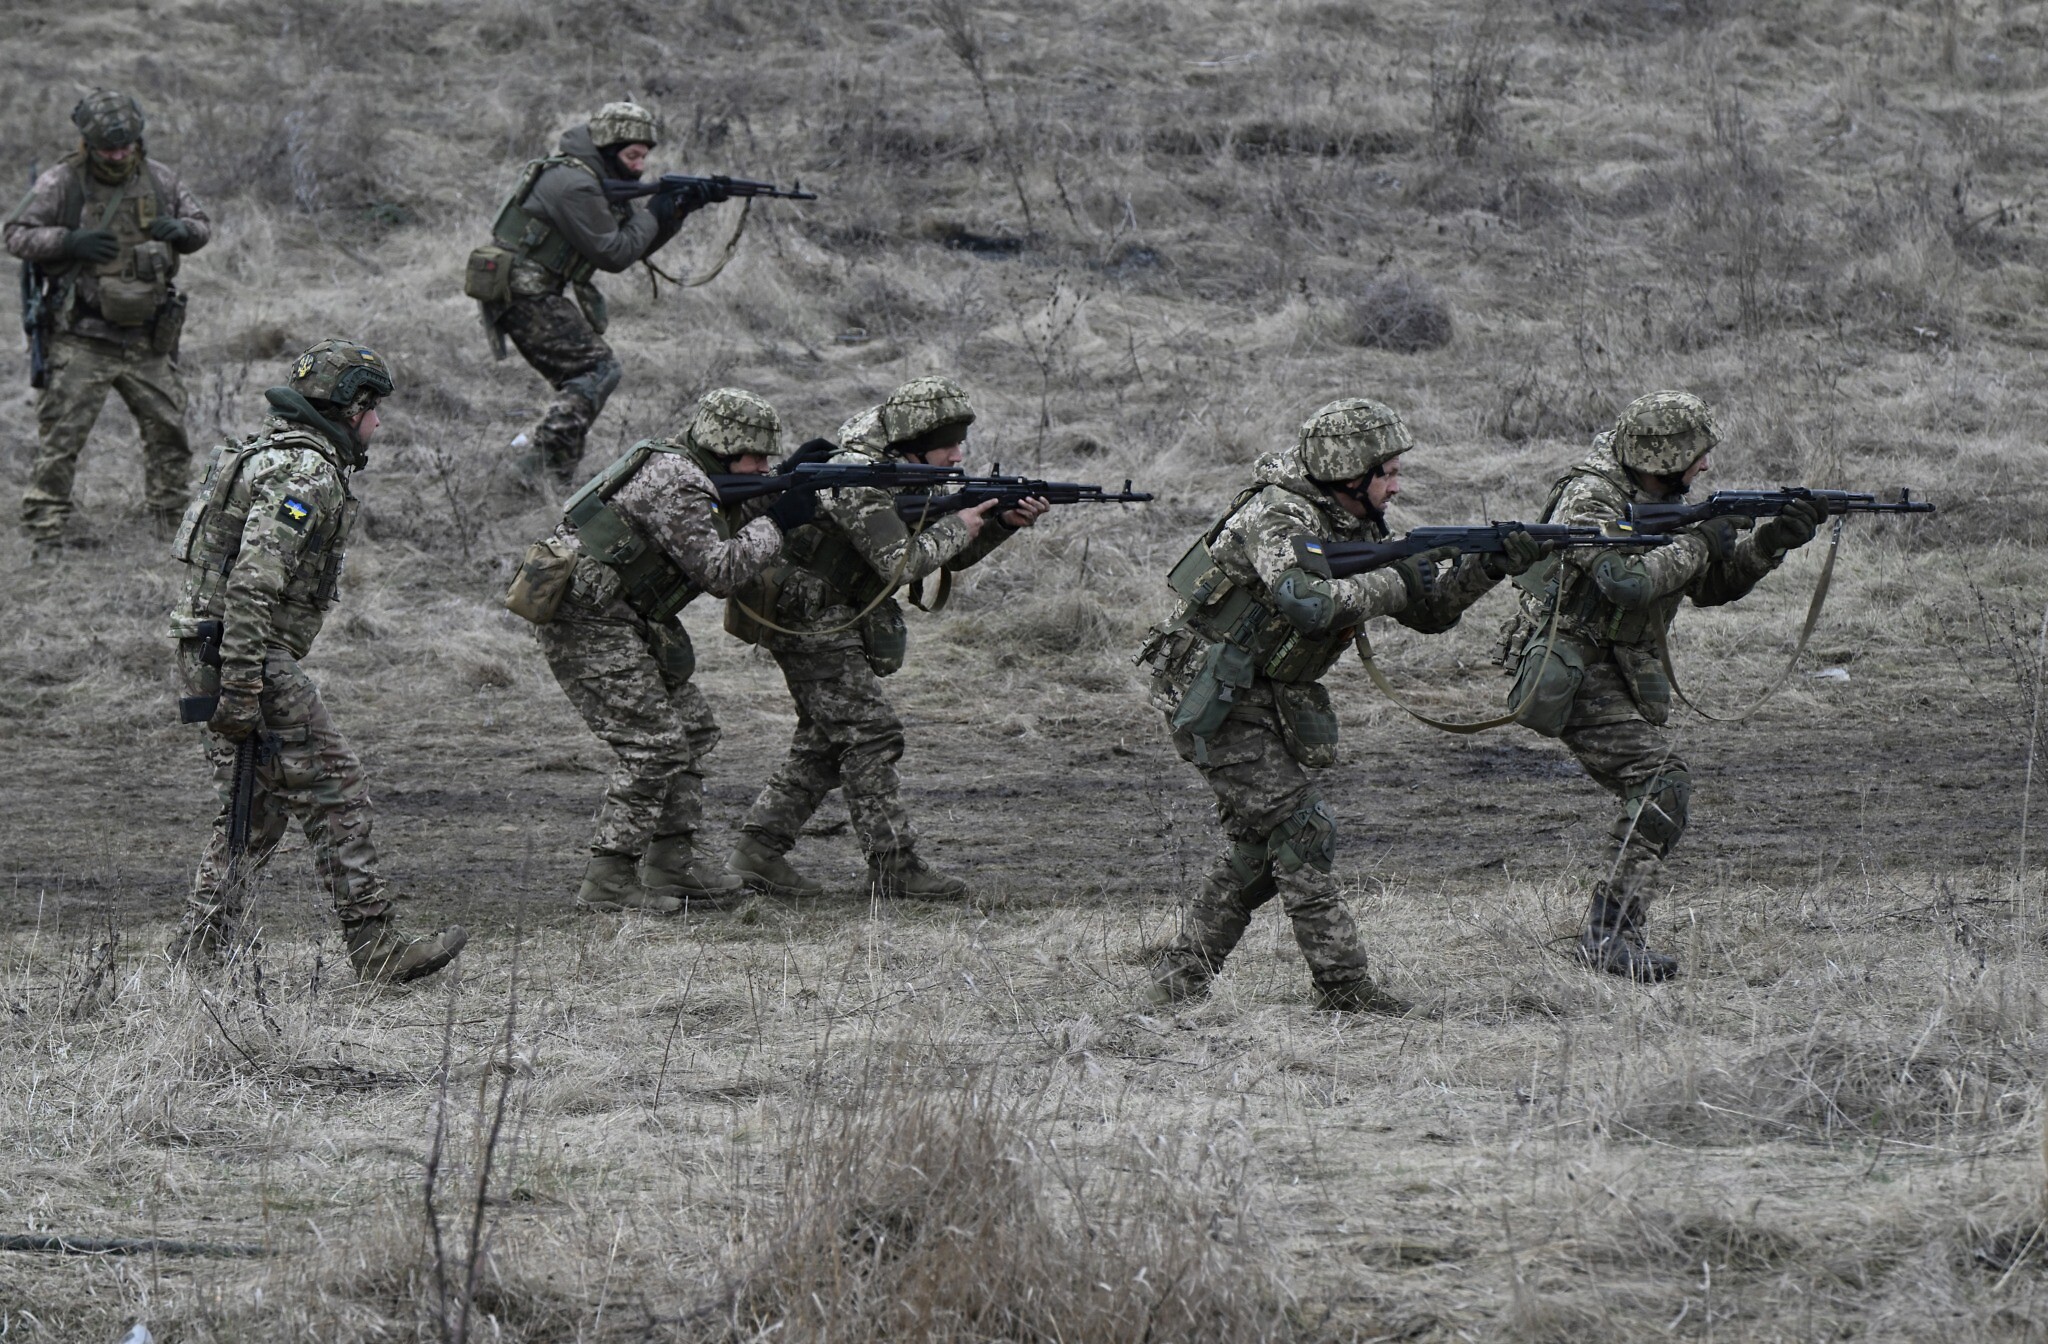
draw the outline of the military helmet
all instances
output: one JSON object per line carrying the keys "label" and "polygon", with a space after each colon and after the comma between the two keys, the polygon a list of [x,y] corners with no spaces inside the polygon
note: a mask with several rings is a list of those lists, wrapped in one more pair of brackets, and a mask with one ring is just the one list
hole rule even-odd
{"label": "military helmet", "polygon": [[936,430],[957,427],[961,432],[976,419],[966,393],[959,385],[944,377],[928,376],[911,380],[895,390],[879,407],[879,419],[887,445],[895,447],[920,439]]}
{"label": "military helmet", "polygon": [[1626,466],[1653,475],[1679,475],[1718,444],[1720,436],[1711,411],[1703,399],[1683,391],[1653,392],[1635,400],[1622,412],[1613,431],[1612,442],[1616,457]]}
{"label": "military helmet", "polygon": [[1345,398],[1325,405],[1301,425],[1299,451],[1306,476],[1319,481],[1348,481],[1367,474],[1413,446],[1413,439],[1398,413],[1382,403],[1364,398]]}
{"label": "military helmet", "polygon": [[131,96],[111,90],[97,89],[79,101],[70,116],[85,142],[94,149],[110,150],[138,142],[143,134],[145,122],[142,110]]}
{"label": "military helmet", "polygon": [[633,143],[646,144],[651,148],[658,144],[658,123],[654,113],[629,100],[605,104],[587,125],[595,146],[602,150]]}
{"label": "military helmet", "polygon": [[780,418],[772,406],[758,395],[738,388],[714,388],[701,396],[693,419],[682,437],[684,446],[726,460],[751,453],[774,459],[780,452]]}
{"label": "military helmet", "polygon": [[342,420],[351,418],[395,391],[395,385],[383,360],[373,350],[349,340],[330,338],[318,343],[299,356],[293,365],[287,385],[310,401],[333,406]]}

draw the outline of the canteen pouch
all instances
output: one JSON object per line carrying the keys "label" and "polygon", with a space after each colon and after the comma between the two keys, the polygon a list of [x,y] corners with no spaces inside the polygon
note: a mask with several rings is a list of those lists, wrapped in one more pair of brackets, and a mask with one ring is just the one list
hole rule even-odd
{"label": "canteen pouch", "polygon": [[679,622],[651,625],[652,645],[651,652],[664,677],[676,682],[687,681],[694,672],[696,664],[693,645],[686,629]]}
{"label": "canteen pouch", "polygon": [[176,359],[187,308],[187,298],[182,294],[172,291],[166,295],[162,305],[158,310],[151,333],[150,346],[155,353]]}
{"label": "canteen pouch", "polygon": [[1584,648],[1575,640],[1558,633],[1546,653],[1542,641],[1531,640],[1519,662],[1509,699],[1509,707],[1520,712],[1520,723],[1546,737],[1557,738],[1564,732],[1578,691],[1584,679],[1586,662]]}
{"label": "canteen pouch", "polygon": [[465,268],[464,291],[468,297],[487,304],[504,304],[511,299],[511,270],[516,254],[511,250],[493,245],[486,245],[471,251]]}
{"label": "canteen pouch", "polygon": [[1629,693],[1646,721],[1655,726],[1663,726],[1669,719],[1672,697],[1672,686],[1660,659],[1654,654],[1633,646],[1618,645],[1613,648],[1614,659]]}
{"label": "canteen pouch", "polygon": [[1277,714],[1289,754],[1302,766],[1312,769],[1326,769],[1336,764],[1339,735],[1339,724],[1326,688],[1319,683],[1275,684],[1274,691]]}
{"label": "canteen pouch", "polygon": [[536,625],[551,623],[570,586],[577,554],[569,544],[556,537],[551,536],[533,544],[524,555],[506,594],[505,605],[512,613]]}
{"label": "canteen pouch", "polygon": [[859,621],[858,633],[863,655],[873,673],[878,677],[885,677],[902,668],[907,652],[907,629],[900,604],[891,597],[883,601]]}
{"label": "canteen pouch", "polygon": [[1253,659],[1249,652],[1227,642],[1218,642],[1210,645],[1179,703],[1169,719],[1169,726],[1175,733],[1184,732],[1198,739],[1205,739],[1221,727],[1237,700],[1237,692],[1252,685],[1254,674]]}

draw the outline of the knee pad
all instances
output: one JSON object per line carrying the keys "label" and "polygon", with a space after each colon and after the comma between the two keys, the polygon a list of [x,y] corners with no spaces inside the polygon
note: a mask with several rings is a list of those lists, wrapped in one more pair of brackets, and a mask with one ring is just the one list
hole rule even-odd
{"label": "knee pad", "polygon": [[1660,853],[1668,853],[1681,837],[1688,825],[1690,785],[1689,774],[1682,770],[1664,772],[1631,789],[1625,802],[1636,834],[1657,848]]}
{"label": "knee pad", "polygon": [[1336,830],[1334,821],[1321,799],[1312,799],[1273,829],[1267,840],[1267,851],[1279,871],[1293,872],[1306,865],[1327,873],[1332,871],[1336,846]]}
{"label": "knee pad", "polygon": [[607,357],[586,372],[566,380],[560,386],[560,391],[576,393],[592,405],[594,413],[601,411],[611,395],[619,385],[623,376],[623,368],[618,359]]}

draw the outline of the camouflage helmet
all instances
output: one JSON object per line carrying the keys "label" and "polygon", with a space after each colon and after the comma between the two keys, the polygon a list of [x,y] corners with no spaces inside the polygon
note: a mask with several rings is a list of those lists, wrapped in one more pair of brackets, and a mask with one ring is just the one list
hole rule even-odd
{"label": "camouflage helmet", "polygon": [[332,338],[317,343],[298,357],[292,366],[287,386],[312,402],[335,406],[340,419],[350,419],[396,390],[384,361],[374,351],[351,340]]}
{"label": "camouflage helmet", "polygon": [[1711,411],[1703,399],[1683,391],[1653,392],[1635,400],[1624,410],[1613,429],[1612,442],[1616,457],[1626,466],[1653,475],[1679,475],[1718,444],[1720,436]]}
{"label": "camouflage helmet", "polygon": [[738,388],[715,388],[702,395],[693,418],[682,436],[683,446],[724,460],[750,454],[773,458],[780,454],[780,418],[772,406],[758,395]]}
{"label": "camouflage helmet", "polygon": [[145,120],[142,110],[131,96],[111,90],[97,89],[79,101],[70,115],[87,145],[98,150],[114,149],[141,141]]}
{"label": "camouflage helmet", "polygon": [[587,125],[594,144],[600,149],[635,143],[646,144],[651,148],[658,144],[658,120],[652,112],[631,101],[620,101],[605,104]]}
{"label": "camouflage helmet", "polygon": [[879,418],[886,442],[891,447],[899,446],[943,428],[957,427],[962,431],[976,419],[966,393],[959,385],[944,377],[928,376],[911,380],[895,390],[879,407]]}
{"label": "camouflage helmet", "polygon": [[1319,481],[1348,481],[1367,474],[1413,446],[1413,439],[1398,413],[1382,403],[1364,398],[1345,398],[1325,405],[1301,425],[1299,451],[1306,476]]}

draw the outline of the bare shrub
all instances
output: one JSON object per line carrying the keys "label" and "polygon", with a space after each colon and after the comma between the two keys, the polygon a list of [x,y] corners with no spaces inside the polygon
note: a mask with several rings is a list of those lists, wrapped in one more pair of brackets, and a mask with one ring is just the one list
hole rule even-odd
{"label": "bare shrub", "polygon": [[1430,127],[1439,154],[1468,161],[1499,134],[1501,104],[1511,78],[1515,54],[1502,5],[1496,0],[1488,0],[1459,49],[1447,59],[1432,54],[1429,71]]}
{"label": "bare shrub", "polygon": [[1754,336],[1788,316],[1797,316],[1800,298],[1792,286],[1803,265],[1808,241],[1802,219],[1787,203],[1792,187],[1785,174],[1766,156],[1739,95],[1715,86],[1708,91],[1708,134],[1696,143],[1680,192],[1686,226],[1679,262],[1691,275],[1697,291],[1711,302],[1717,289],[1732,288],[1735,324],[1743,334]]}
{"label": "bare shrub", "polygon": [[1346,344],[1412,353],[1440,348],[1450,343],[1454,330],[1451,312],[1432,284],[1414,275],[1390,275],[1371,279],[1360,293],[1341,304],[1333,325],[1333,334]]}

